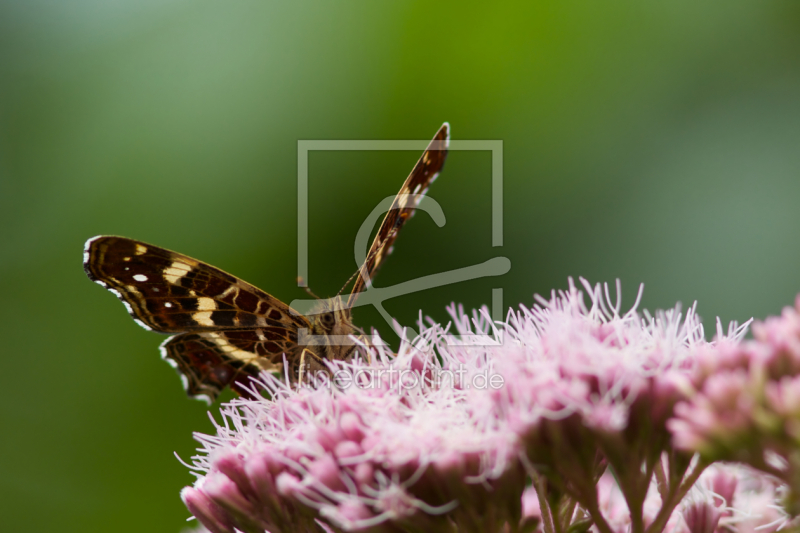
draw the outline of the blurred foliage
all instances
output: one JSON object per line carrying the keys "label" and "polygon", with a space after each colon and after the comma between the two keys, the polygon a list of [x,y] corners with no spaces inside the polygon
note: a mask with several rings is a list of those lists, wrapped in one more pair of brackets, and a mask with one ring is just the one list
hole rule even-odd
{"label": "blurred foliage", "polygon": [[[488,152],[454,152],[430,194],[444,207],[448,223],[440,230],[423,214],[408,225],[375,284],[387,285],[504,255],[513,263],[509,275],[414,294],[387,302],[387,309],[403,323],[413,323],[420,309],[442,321],[451,300],[474,306],[489,303],[491,287],[503,287],[506,307],[532,303],[532,294],[565,287],[569,275],[596,281],[623,280],[624,303],[631,304],[639,282],[646,283],[644,306],[650,309],[697,301],[711,337],[714,317],[727,321],[778,313],[800,289],[800,75],[800,3],[787,1],[675,2],[613,2],[547,1],[516,3],[184,1],[3,0],[0,5],[0,262],[3,397],[0,403],[0,514],[6,531],[179,531],[187,514],[177,492],[193,479],[171,451],[186,459],[193,454],[192,431],[211,431],[204,405],[186,400],[176,376],[157,356],[161,337],[136,327],[117,300],[87,280],[80,269],[83,241],[97,234],[120,234],[174,249],[221,267],[288,301],[305,295],[296,285],[297,139],[429,139],[444,120],[451,122],[454,139],[501,139],[504,143],[504,247],[491,248],[490,159]],[[319,295],[334,294],[355,268],[351,243],[362,220],[382,198],[395,193],[420,153],[404,152],[314,152],[310,159],[310,284]],[[358,309],[357,323],[388,330],[374,311]]]}

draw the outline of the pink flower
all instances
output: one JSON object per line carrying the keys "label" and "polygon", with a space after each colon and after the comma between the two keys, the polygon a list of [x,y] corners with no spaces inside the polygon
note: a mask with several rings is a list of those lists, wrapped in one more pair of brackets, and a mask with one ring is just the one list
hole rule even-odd
{"label": "pink flower", "polygon": [[713,504],[705,501],[691,504],[683,512],[684,519],[688,528],[691,533],[714,533],[718,526],[721,514]]}
{"label": "pink flower", "polygon": [[787,510],[793,515],[800,514],[800,399],[800,315],[796,308],[784,308],[782,315],[753,325],[754,340],[737,344],[721,343],[717,353],[705,352],[701,354],[686,401],[675,408],[676,417],[667,424],[673,433],[673,444],[680,449],[700,452],[706,461],[725,460],[743,462],[786,482],[791,491],[787,496]]}
{"label": "pink flower", "polygon": [[[212,532],[360,531],[549,531],[588,528],[604,533],[628,531],[705,531],[729,518],[731,492],[742,485],[716,477],[721,498],[708,497],[677,511],[708,464],[673,446],[674,441],[685,448],[725,438],[718,428],[733,428],[742,434],[754,426],[750,412],[759,401],[747,395],[753,376],[746,370],[753,359],[741,354],[738,346],[745,329],[735,326],[714,343],[707,342],[693,306],[683,315],[678,308],[652,315],[632,309],[623,313],[606,288],[583,283],[584,294],[570,281],[569,289],[509,315],[505,323],[493,323],[485,310],[467,316],[461,308],[451,307],[451,325],[419,324],[420,337],[402,342],[396,355],[377,342],[362,347],[361,358],[329,363],[333,384],[321,380],[313,387],[291,388],[271,375],[261,379],[272,400],[236,399],[222,408],[216,435],[196,435],[202,446],[192,465],[203,474],[194,485],[181,494],[191,512]],[[796,390],[788,383],[770,392],[770,402],[790,411]],[[764,364],[788,368],[786,355],[766,355]],[[714,364],[725,364],[726,379],[716,379]],[[764,333],[776,337],[784,325]],[[696,418],[686,419],[693,405]]]}

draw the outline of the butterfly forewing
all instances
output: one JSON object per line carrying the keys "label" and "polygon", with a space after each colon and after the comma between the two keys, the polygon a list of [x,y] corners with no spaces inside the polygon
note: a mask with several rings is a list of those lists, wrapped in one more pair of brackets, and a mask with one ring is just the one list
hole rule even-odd
{"label": "butterfly forewing", "polygon": [[348,307],[352,307],[359,293],[363,291],[368,281],[372,279],[386,256],[392,251],[392,247],[400,229],[413,214],[421,199],[426,193],[430,185],[438,176],[443,167],[447,154],[450,136],[449,123],[444,123],[436,134],[402,186],[381,224],[368,252],[365,263],[361,266],[348,302]]}
{"label": "butterfly forewing", "polygon": [[145,243],[121,237],[101,236],[87,242],[84,266],[89,277],[115,293],[126,305],[131,315],[143,326],[164,333],[267,327],[308,327],[308,322],[304,317],[294,315],[286,304],[255,287],[221,270],[187,256]]}

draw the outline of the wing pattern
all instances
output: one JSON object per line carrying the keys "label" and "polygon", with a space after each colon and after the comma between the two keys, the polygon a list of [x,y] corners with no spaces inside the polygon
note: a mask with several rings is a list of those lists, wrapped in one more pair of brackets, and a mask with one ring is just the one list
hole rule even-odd
{"label": "wing pattern", "polygon": [[293,314],[286,304],[255,287],[221,270],[187,256],[135,240],[111,236],[101,236],[88,240],[85,251],[84,268],[89,277],[112,292],[122,300],[134,320],[145,328],[164,333],[179,333],[162,344],[162,356],[177,368],[184,378],[187,392],[191,395],[213,400],[224,386],[230,384],[238,393],[260,371],[281,371],[284,353],[289,357],[297,350],[297,329],[311,326],[305,317]]}
{"label": "wing pattern", "polygon": [[162,358],[178,370],[187,392],[190,396],[212,402],[227,385],[239,394],[250,397],[253,387],[251,377],[257,377],[260,371],[280,372],[283,366],[283,353],[291,360],[297,348],[297,335],[289,330],[274,327],[244,330],[228,330],[213,332],[187,333],[172,336],[161,345]]}
{"label": "wing pattern", "polygon": [[89,278],[115,294],[125,305],[132,318],[144,328],[173,335],[161,345],[162,357],[177,369],[189,395],[212,402],[227,385],[241,395],[251,396],[252,379],[262,372],[282,372],[285,360],[290,365],[286,371],[299,379],[304,354],[319,368],[325,357],[339,359],[347,357],[346,352],[334,350],[325,341],[306,348],[298,345],[298,330],[303,327],[318,337],[351,332],[350,309],[358,294],[363,291],[389,253],[401,227],[412,216],[422,197],[443,168],[449,141],[449,126],[446,122],[439,130],[406,180],[381,224],[364,263],[360,268],[347,306],[335,312],[327,312],[313,323],[276,298],[230,274],[190,257],[139,241],[115,236],[98,236],[87,241],[84,253],[84,269]]}
{"label": "wing pattern", "polygon": [[352,307],[360,292],[364,290],[368,282],[372,279],[385,258],[392,250],[392,246],[397,237],[399,231],[406,221],[412,216],[421,199],[427,192],[429,186],[435,181],[443,167],[447,154],[450,136],[449,123],[444,123],[434,137],[404,183],[381,224],[368,252],[365,263],[361,266],[348,302],[348,307]]}

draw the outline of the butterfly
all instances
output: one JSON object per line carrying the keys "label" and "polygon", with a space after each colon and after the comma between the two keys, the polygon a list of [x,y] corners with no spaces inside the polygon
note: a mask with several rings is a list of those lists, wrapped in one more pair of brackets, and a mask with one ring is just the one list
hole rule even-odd
{"label": "butterfly", "polygon": [[[449,126],[446,122],[440,128],[402,186],[380,226],[363,263],[357,272],[353,288],[346,302],[338,296],[323,301],[307,316],[297,313],[285,303],[252,285],[215,267],[182,254],[136,240],[115,236],[97,236],[85,242],[84,269],[89,278],[117,296],[137,323],[146,329],[173,335],[161,344],[162,358],[177,369],[188,395],[212,403],[227,385],[239,395],[252,396],[252,379],[262,372],[285,373],[295,381],[302,377],[302,366],[309,361],[324,369],[324,360],[347,360],[354,350],[354,345],[332,342],[334,337],[355,334],[351,310],[359,294],[363,292],[390,251],[400,229],[411,216],[429,187],[443,168],[449,142]],[[299,334],[311,332],[307,345],[298,344]],[[282,368],[286,360],[289,369]]]}

